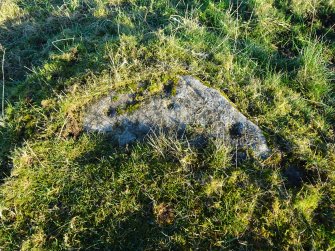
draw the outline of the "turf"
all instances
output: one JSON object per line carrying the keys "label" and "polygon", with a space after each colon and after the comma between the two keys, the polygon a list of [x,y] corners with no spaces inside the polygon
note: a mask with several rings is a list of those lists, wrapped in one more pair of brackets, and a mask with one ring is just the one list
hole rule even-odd
{"label": "turf", "polygon": [[[211,250],[335,250],[335,90],[334,86],[335,66],[335,2],[331,0],[217,0],[156,0],[5,0],[0,3],[0,56],[4,55],[5,101],[0,127],[0,250]],[[85,108],[111,91],[133,93],[142,98],[141,93],[156,94],[185,74],[194,76],[207,85],[220,90],[237,108],[262,129],[272,150],[270,158],[263,161],[251,157],[243,163],[237,160],[234,152],[218,140],[210,140],[204,149],[192,148],[187,139],[166,135],[153,136],[145,142],[121,148],[112,144],[108,136],[83,132],[82,120]]]}

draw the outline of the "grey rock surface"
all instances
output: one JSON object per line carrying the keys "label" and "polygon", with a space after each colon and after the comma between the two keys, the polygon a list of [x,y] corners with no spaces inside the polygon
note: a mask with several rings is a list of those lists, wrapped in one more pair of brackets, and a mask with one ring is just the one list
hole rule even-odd
{"label": "grey rock surface", "polygon": [[182,76],[177,86],[175,95],[171,95],[164,94],[151,97],[142,103],[139,108],[131,112],[125,113],[118,113],[117,111],[134,101],[132,94],[113,94],[100,100],[89,108],[84,119],[84,128],[88,131],[95,131],[107,133],[111,133],[119,143],[121,145],[125,145],[134,141],[143,139],[146,135],[153,131],[164,129],[177,129],[177,131],[183,131],[189,126],[194,126],[203,128],[207,136],[218,138],[222,138],[228,145],[234,148],[251,148],[257,157],[266,158],[270,152],[265,139],[260,128],[249,120],[233,106],[229,100],[222,96],[220,92],[204,85],[195,78],[188,76]]}

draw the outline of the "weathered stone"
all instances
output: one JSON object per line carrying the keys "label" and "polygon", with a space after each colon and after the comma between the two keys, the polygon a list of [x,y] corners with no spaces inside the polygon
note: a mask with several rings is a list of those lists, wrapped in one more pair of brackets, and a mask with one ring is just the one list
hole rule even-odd
{"label": "weathered stone", "polygon": [[189,76],[183,76],[176,87],[175,94],[163,94],[150,97],[146,100],[136,109],[130,112],[123,111],[127,104],[133,104],[134,95],[128,94],[124,94],[118,95],[114,93],[107,97],[102,99],[90,107],[84,120],[84,128],[88,131],[95,131],[107,133],[111,133],[118,141],[121,146],[143,138],[152,131],[157,131],[167,129],[173,129],[180,132],[185,130],[189,126],[193,126],[203,128],[207,135],[211,137],[222,138],[229,145],[235,148],[251,148],[256,156],[264,158],[268,155],[269,151],[265,138],[258,126],[250,121],[233,106],[231,102],[222,95],[216,90],[207,87],[197,80]]}

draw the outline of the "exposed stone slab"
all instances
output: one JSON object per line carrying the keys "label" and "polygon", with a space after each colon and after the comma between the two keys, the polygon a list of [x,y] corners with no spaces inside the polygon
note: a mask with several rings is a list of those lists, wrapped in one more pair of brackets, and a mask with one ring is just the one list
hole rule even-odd
{"label": "exposed stone slab", "polygon": [[113,94],[100,100],[89,108],[84,121],[84,128],[88,131],[95,131],[107,133],[111,133],[121,145],[125,145],[134,141],[143,139],[151,131],[156,131],[162,129],[177,129],[179,132],[185,130],[187,126],[194,126],[203,128],[207,135],[218,138],[222,138],[229,145],[233,147],[243,148],[251,148],[256,156],[264,158],[268,155],[269,151],[265,138],[260,128],[249,120],[231,104],[232,103],[218,91],[204,85],[195,78],[188,76],[183,76],[176,87],[175,94],[163,94],[150,97],[132,112],[120,112],[122,108],[133,102],[133,95],[129,94]]}

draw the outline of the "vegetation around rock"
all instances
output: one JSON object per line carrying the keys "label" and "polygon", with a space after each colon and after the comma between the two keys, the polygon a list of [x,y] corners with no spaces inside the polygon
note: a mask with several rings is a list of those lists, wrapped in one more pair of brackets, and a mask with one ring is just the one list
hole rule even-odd
{"label": "vegetation around rock", "polygon": [[[143,102],[137,102],[137,95],[131,94],[125,94],[115,99],[116,91],[89,106],[84,117],[83,127],[88,132],[97,132],[110,134],[114,140],[121,146],[128,145],[137,141],[142,141],[153,135],[158,135],[163,132],[167,137],[176,135],[180,138],[187,137],[191,145],[195,147],[204,147],[208,138],[221,139],[228,148],[232,148],[238,151],[250,151],[254,157],[265,159],[269,157],[270,151],[267,145],[266,140],[260,128],[249,120],[233,106],[231,102],[223,96],[216,90],[203,85],[200,81],[190,76],[180,76],[174,95],[166,88],[158,95],[147,95]],[[129,105],[134,108],[129,111]],[[190,135],[189,131],[193,132],[193,136]],[[195,127],[199,129],[196,134]]]}
{"label": "vegetation around rock", "polygon": [[[2,0],[0,4],[0,60],[3,56],[5,94],[4,115],[0,122],[0,250],[159,250],[163,249],[240,250],[335,250],[335,91],[334,87],[335,53],[335,2],[331,0],[203,0]],[[171,84],[173,93],[175,80],[181,75],[191,75],[222,93],[248,118],[262,129],[273,153],[265,160],[249,158],[239,162],[244,153],[234,151],[218,140],[210,140],[203,149],[193,148],[187,139],[161,135],[153,136],[146,142],[120,147],[110,144],[109,136],[83,132],[84,111],[91,104],[112,92],[134,94],[140,104],[148,95],[155,95]]]}

